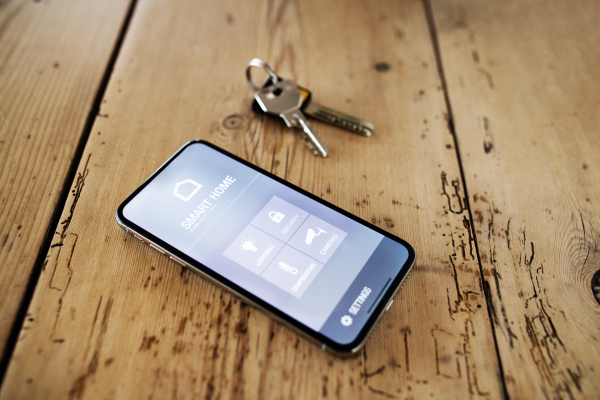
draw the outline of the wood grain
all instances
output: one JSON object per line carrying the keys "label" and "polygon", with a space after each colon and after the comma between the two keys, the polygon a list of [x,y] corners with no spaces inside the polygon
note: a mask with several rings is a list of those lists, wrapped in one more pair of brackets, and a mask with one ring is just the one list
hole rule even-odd
{"label": "wood grain", "polygon": [[[0,395],[1,399],[40,398],[303,398],[501,398],[502,384],[456,154],[446,120],[446,108],[423,6],[421,1],[387,2],[241,2],[237,4],[181,1],[141,1],[137,6],[79,169],[50,252]],[[194,138],[204,138],[408,240],[417,250],[417,266],[359,356],[346,359],[331,355],[199,277],[188,272],[121,231],[113,220],[117,205],[183,143]],[[281,122],[250,113],[251,94],[244,79],[245,64],[255,56],[266,60],[283,76],[292,78],[313,91],[315,101],[372,121],[377,129],[368,139],[319,123],[313,123],[330,150],[329,159],[315,158],[297,133],[286,130]]]}
{"label": "wood grain", "polygon": [[110,57],[127,9],[127,1],[114,1],[85,3],[69,1],[0,1],[0,282],[0,355],[3,351],[50,223],[85,125]]}
{"label": "wood grain", "polygon": [[591,278],[600,267],[598,245],[600,230],[600,56],[599,2],[591,1],[563,2],[515,1],[499,3],[457,0],[433,3],[440,46],[475,224],[486,288],[491,296],[494,327],[510,399],[549,398],[597,398],[600,391],[600,308],[592,293]]}

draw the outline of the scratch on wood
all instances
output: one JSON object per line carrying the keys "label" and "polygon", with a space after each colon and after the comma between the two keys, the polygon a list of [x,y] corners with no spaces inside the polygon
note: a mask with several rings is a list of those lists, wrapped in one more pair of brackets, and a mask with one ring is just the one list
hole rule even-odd
{"label": "scratch on wood", "polygon": [[[71,263],[72,259],[78,239],[78,235],[71,233],[68,235],[74,236],[74,239],[66,266],[68,278],[66,283],[63,289],[61,289],[52,285],[52,280],[56,271],[59,260],[58,256],[57,258],[51,279],[48,286],[52,289],[57,290],[62,292],[58,300],[58,308],[56,312],[55,318],[50,337],[54,339],[54,337],[61,312],[63,304],[63,300],[66,294],[71,282],[73,271],[71,267]],[[59,255],[61,250],[59,249]]]}
{"label": "scratch on wood", "polygon": [[397,398],[395,395],[388,393],[378,389],[376,389],[370,386],[368,386],[368,389],[373,393],[378,395],[383,396],[386,398],[394,399]]}
{"label": "scratch on wood", "polygon": [[92,323],[86,346],[86,348],[83,354],[83,360],[87,359],[88,354],[91,346],[92,340],[96,325],[97,320],[100,310],[103,298],[103,296],[100,296],[94,317]]}
{"label": "scratch on wood", "polygon": [[488,117],[487,116],[483,116],[482,121],[483,119],[483,125],[485,136],[483,144],[484,146],[484,150],[485,154],[488,154],[495,150],[494,149],[495,143],[491,127],[491,123]]}
{"label": "scratch on wood", "polygon": [[457,305],[463,301],[463,298],[460,292],[456,267],[451,257],[449,257],[453,270],[453,278],[455,283],[455,287],[457,296]]}
{"label": "scratch on wood", "polygon": [[491,392],[489,391],[483,392],[479,387],[478,380],[476,376],[473,376],[473,384],[475,387],[479,396],[490,396]]}
{"label": "scratch on wood", "polygon": [[531,248],[531,256],[528,262],[526,258],[524,261],[526,265],[526,266],[530,267],[533,261],[535,253],[534,246],[533,242],[530,242]]}
{"label": "scratch on wood", "polygon": [[363,357],[362,365],[363,367],[363,371],[360,375],[364,378],[364,384],[366,384],[368,383],[368,379],[367,374],[368,376],[367,367],[367,359],[368,359],[367,355],[367,351],[366,347],[367,346],[363,347],[362,357]]}
{"label": "scratch on wood", "polygon": [[446,288],[447,292],[447,298],[448,308],[449,314],[452,320],[455,320],[453,314],[457,312],[457,302],[455,302],[455,310],[452,310],[451,302],[449,296],[449,290],[450,289]]}
{"label": "scratch on wood", "polygon": [[509,234],[510,230],[510,225],[511,219],[509,218],[507,225],[506,233],[507,245],[509,250],[511,250],[510,243],[510,238]]}
{"label": "scratch on wood", "polygon": [[448,186],[447,175],[443,170],[441,174],[442,190],[442,195],[446,196],[447,200],[448,206],[449,211],[455,214],[461,214],[466,208],[466,203],[460,194],[460,183],[459,179],[456,179],[451,182],[454,189],[454,193],[453,196],[457,198],[459,209],[455,211],[452,206],[451,196],[446,190],[446,186]]}
{"label": "scratch on wood", "polygon": [[492,201],[492,205],[490,209],[489,208],[490,219],[488,222],[488,241],[491,241],[492,236],[495,234],[494,223],[494,214],[492,210],[494,206]]}
{"label": "scratch on wood", "polygon": [[456,246],[453,233],[450,234],[451,239],[453,252],[450,256],[450,257],[454,257],[452,258],[456,259]]}
{"label": "scratch on wood", "polygon": [[[69,277],[67,283],[63,289],[60,288],[53,285],[53,282],[59,261],[59,256],[62,249],[59,249],[53,272],[49,281],[48,285],[50,289],[66,292],[70,282],[72,274],[71,262],[75,248],[78,238],[78,234],[70,233],[69,235],[76,237],[71,248],[71,251],[68,258],[66,267],[68,272]],[[60,298],[59,302],[62,303],[62,298],[64,297],[64,293]],[[63,243],[61,243],[62,248]]]}
{"label": "scratch on wood", "polygon": [[[65,239],[77,205],[81,195],[89,170],[88,166],[91,156],[90,152],[83,169],[83,172],[78,174],[73,188],[71,192],[74,198],[69,210],[69,214],[65,220],[61,222],[62,228],[61,232],[59,233],[59,241],[51,246],[51,248],[58,248],[57,261]],[[52,276],[53,277],[56,270],[57,264],[55,264]],[[49,287],[52,288],[52,277],[49,283]],[[46,263],[50,255],[50,254],[46,257]]]}
{"label": "scratch on wood", "polygon": [[[524,314],[526,336],[530,342],[529,354],[541,377],[554,392],[554,396],[547,393],[547,397],[563,398],[563,394],[567,394],[569,398],[574,398],[571,387],[574,385],[577,390],[581,392],[581,369],[576,363],[573,367],[560,366],[565,361],[559,359],[561,354],[568,354],[566,347],[559,335],[550,313],[546,308],[554,309],[545,297],[546,289],[542,287],[544,272],[544,265],[542,264],[534,270],[533,265],[535,258],[535,245],[531,241],[528,246],[526,240],[526,231],[522,230],[522,242],[521,261],[527,269],[534,294],[525,300],[525,309],[532,310],[533,314]],[[530,247],[531,254],[527,255],[527,246]],[[558,310],[565,317],[564,311]],[[537,312],[533,311],[537,307]]]}
{"label": "scratch on wood", "polygon": [[383,373],[387,366],[383,365],[373,372],[369,373],[365,373],[361,372],[361,377],[363,377],[367,379],[378,374]]}
{"label": "scratch on wood", "polygon": [[468,232],[469,242],[469,249],[470,247],[469,253],[471,257],[472,260],[476,260],[473,254],[473,241],[474,241],[471,229],[472,227],[469,219],[466,218],[466,216],[463,216],[463,225],[467,231]]}
{"label": "scratch on wood", "polygon": [[[438,341],[436,336],[436,332],[442,333],[451,337],[453,337],[453,335],[449,333],[442,329],[434,328],[430,331],[434,341],[434,346],[436,369],[436,374],[443,377],[447,379],[454,379],[455,377],[441,372],[440,363],[446,364],[450,363],[451,357],[447,354],[440,357],[439,352],[439,346]],[[461,375],[460,374],[460,365],[457,358],[458,378],[460,379]]]}
{"label": "scratch on wood", "polygon": [[409,352],[408,339],[408,337],[411,333],[411,329],[408,327],[406,327],[401,330],[402,334],[403,332],[404,338],[405,356],[406,370],[407,374],[410,373]]}
{"label": "scratch on wood", "polygon": [[[579,212],[580,217],[582,225],[583,233],[583,242],[581,243],[586,243],[586,230],[584,220],[583,220],[581,212]],[[581,251],[581,247],[582,245],[580,242],[580,247],[579,251]]]}
{"label": "scratch on wood", "polygon": [[495,265],[497,261],[495,257],[497,253],[496,252],[496,244],[494,234],[495,236],[494,217],[494,210],[496,210],[493,202],[491,202],[491,205],[488,211],[489,211],[490,218],[488,222],[488,241],[490,241],[489,256],[489,262],[493,265]]}
{"label": "scratch on wood", "polygon": [[479,72],[485,76],[487,80],[489,88],[492,89],[496,88],[495,87],[492,75],[491,74],[489,71],[479,66],[478,71]]}
{"label": "scratch on wood", "polygon": [[[72,190],[72,194],[74,198],[69,211],[69,214],[65,220],[61,222],[62,228],[60,233],[56,232],[59,236],[58,242],[53,244],[50,248],[57,248],[56,259],[52,273],[48,284],[48,288],[61,291],[61,289],[53,285],[53,281],[58,267],[60,255],[66,238],[68,230],[74,214],[74,212],[80,198],[89,170],[88,166],[91,155],[90,153],[83,168],[83,172],[78,174],[74,187]],[[75,242],[72,247],[67,266],[70,275],[72,273],[70,264],[77,239],[77,234],[71,234],[76,236]],[[51,254],[50,252],[46,257],[45,264],[49,261]],[[59,302],[59,305],[62,301],[62,296]]]}
{"label": "scratch on wood", "polygon": [[580,393],[582,392],[581,385],[580,386],[581,372],[579,366],[577,366],[577,373],[572,372],[569,368],[566,369],[571,379]]}
{"label": "scratch on wood", "polygon": [[463,342],[463,351],[464,355],[466,372],[467,376],[466,378],[468,385],[469,394],[473,395],[474,394],[472,386],[471,377],[471,369],[468,357],[467,344]]}
{"label": "scratch on wood", "polygon": [[504,323],[509,340],[509,344],[512,350],[514,347],[514,342],[519,338],[513,333],[504,304],[500,287],[500,279],[502,279],[501,275],[498,272],[494,266],[493,272],[496,288],[498,299],[500,303],[500,307],[503,318]]}
{"label": "scratch on wood", "polygon": [[100,356],[105,334],[108,328],[108,323],[114,299],[110,298],[105,306],[104,313],[95,347],[95,349],[91,359],[88,365],[86,373],[79,376],[73,383],[69,392],[69,400],[80,399],[83,397],[85,391],[87,378],[95,374],[99,363]]}
{"label": "scratch on wood", "polygon": [[460,247],[462,255],[462,260],[464,261],[468,261],[467,257],[466,259],[466,254],[465,249],[466,245],[463,239],[461,237],[461,244],[457,247]]}
{"label": "scratch on wood", "polygon": [[433,334],[433,330],[432,329],[432,334],[434,337],[434,346],[435,356],[436,370],[436,374],[439,375],[440,375],[439,358],[438,345],[437,340]]}

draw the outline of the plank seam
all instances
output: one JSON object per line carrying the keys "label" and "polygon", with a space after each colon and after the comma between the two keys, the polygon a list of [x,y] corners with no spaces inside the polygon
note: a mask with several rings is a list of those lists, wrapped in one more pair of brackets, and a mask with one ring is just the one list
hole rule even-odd
{"label": "plank seam", "polygon": [[444,72],[436,27],[430,0],[423,0],[423,4],[435,57],[438,73],[443,91],[447,112],[447,118],[448,128],[453,138],[454,146],[465,196],[466,209],[468,212],[471,223],[469,229],[471,229],[475,246],[483,290],[486,301],[489,320],[495,347],[500,374],[503,399],[510,400],[506,384],[506,379],[500,355],[494,322],[492,315],[494,311],[491,304],[492,300],[490,290],[485,290],[487,282],[485,281],[483,271],[480,255],[477,236],[473,221],[474,221],[471,209],[465,176],[456,133],[454,123],[453,114]]}
{"label": "plank seam", "polygon": [[38,253],[18,310],[6,343],[4,351],[0,360],[0,391],[2,386],[26,316],[41,274],[44,262],[68,198],[72,183],[75,179],[80,163],[96,117],[100,110],[101,103],[107,88],[112,72],[132,19],[135,9],[138,0],[131,0],[107,64],[106,68],[96,92],[95,97],[87,117],[78,143],[66,176],[63,182],[62,188]]}

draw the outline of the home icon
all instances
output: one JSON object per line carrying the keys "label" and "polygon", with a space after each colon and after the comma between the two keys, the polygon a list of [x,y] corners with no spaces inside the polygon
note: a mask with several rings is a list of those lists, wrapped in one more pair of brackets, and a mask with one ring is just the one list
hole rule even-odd
{"label": "home icon", "polygon": [[190,178],[185,180],[180,182],[175,185],[175,189],[173,194],[177,197],[185,201],[186,202],[190,200],[198,191],[202,186]]}

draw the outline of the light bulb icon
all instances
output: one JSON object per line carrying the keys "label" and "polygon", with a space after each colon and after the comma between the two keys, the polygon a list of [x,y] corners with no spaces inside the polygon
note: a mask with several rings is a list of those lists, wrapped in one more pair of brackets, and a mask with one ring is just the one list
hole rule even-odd
{"label": "light bulb icon", "polygon": [[249,250],[255,252],[258,250],[251,240],[247,239],[243,241],[240,247],[245,252]]}

